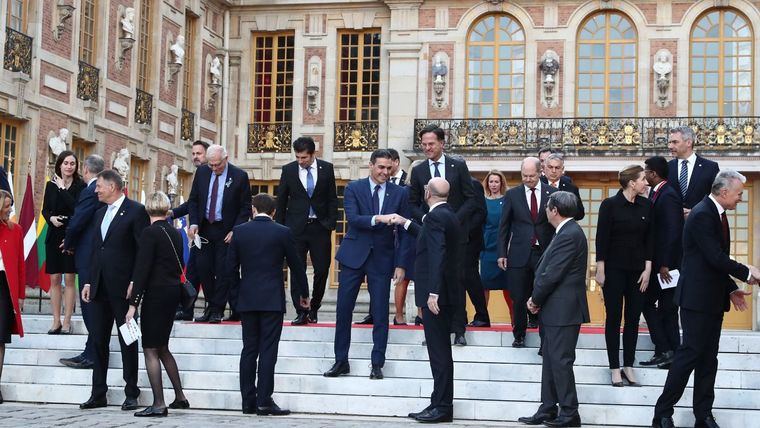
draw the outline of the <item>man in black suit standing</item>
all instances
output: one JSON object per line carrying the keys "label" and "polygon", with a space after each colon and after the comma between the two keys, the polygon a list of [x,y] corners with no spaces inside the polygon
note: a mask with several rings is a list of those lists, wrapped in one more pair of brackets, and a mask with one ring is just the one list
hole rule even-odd
{"label": "man in black suit standing", "polygon": [[682,267],[674,299],[680,308],[683,337],[681,346],[677,349],[662,392],[655,406],[653,427],[673,427],[673,407],[680,399],[686,387],[690,375],[694,370],[694,384],[693,411],[696,419],[695,427],[719,427],[712,414],[712,407],[715,396],[714,386],[718,365],[717,357],[724,312],[729,311],[732,302],[736,310],[742,311],[748,308],[744,297],[752,293],[738,288],[731,277],[753,284],[758,282],[760,271],[755,267],[739,263],[730,258],[730,234],[726,211],[734,209],[742,199],[744,176],[734,171],[724,170],[717,175],[711,188],[711,193],[692,209],[686,220],[683,233],[683,252]]}
{"label": "man in black suit standing", "polygon": [[[294,238],[288,228],[273,222],[276,202],[269,194],[257,194],[253,199],[253,221],[236,226],[228,249],[227,269],[230,279],[230,304],[241,317],[243,345],[240,361],[240,381],[243,414],[251,414],[280,416],[290,414],[289,410],[280,408],[272,399],[275,368],[286,306],[282,266],[286,260],[291,272],[291,290],[297,297],[301,307],[308,307],[308,287],[306,274],[296,250]],[[258,359],[258,383],[256,381]]]}
{"label": "man in black suit standing", "polygon": [[540,162],[538,158],[528,157],[523,160],[521,166],[522,184],[507,191],[504,197],[498,235],[498,266],[507,272],[507,281],[514,304],[514,340],[512,347],[524,348],[527,325],[527,309],[526,304],[530,294],[538,261],[552,239],[555,229],[547,220],[545,209],[548,198],[557,189],[540,183]]}
{"label": "man in black suit standing", "polygon": [[430,405],[420,412],[409,413],[409,417],[428,423],[451,422],[453,417],[453,362],[450,338],[450,331],[454,314],[464,295],[461,282],[461,261],[464,254],[460,235],[467,232],[460,226],[460,222],[451,206],[447,203],[450,187],[449,182],[441,177],[433,177],[424,188],[424,199],[429,207],[421,226],[398,215],[392,221],[397,224],[402,225],[413,235],[418,235],[417,241],[415,267],[415,299],[418,307],[423,307],[423,325],[434,385]]}
{"label": "man in black suit standing", "polygon": [[299,137],[293,144],[296,160],[283,166],[277,193],[277,209],[274,219],[279,223],[288,226],[295,237],[298,253],[305,269],[308,254],[311,259],[314,271],[311,310],[307,311],[297,305],[298,296],[292,293],[293,302],[298,315],[291,325],[304,325],[309,322],[318,323],[318,314],[325,291],[331,262],[331,235],[336,226],[338,215],[338,202],[333,165],[315,157],[316,145],[311,137]]}
{"label": "man in black suit standing", "polygon": [[210,145],[206,153],[207,165],[199,166],[194,177],[191,191],[188,201],[188,210],[190,221],[187,237],[192,241],[197,233],[207,241],[202,244],[195,259],[197,263],[196,272],[203,287],[204,295],[208,303],[203,315],[195,320],[199,322],[220,323],[228,298],[228,286],[224,273],[224,265],[233,227],[249,221],[251,213],[251,198],[249,178],[246,172],[228,162],[226,149],[219,145]]}
{"label": "man in black suit standing", "polygon": [[[143,205],[127,198],[123,191],[123,181],[115,170],[105,170],[98,174],[96,189],[98,200],[108,206],[97,210],[94,217],[95,231],[93,235],[93,246],[91,267],[86,277],[81,280],[83,284],[82,299],[86,302],[91,302],[92,322],[92,338],[95,357],[92,379],[92,389],[90,398],[79,406],[82,410],[107,406],[108,387],[106,382],[109,357],[109,344],[114,321],[119,326],[124,324],[129,305],[128,300],[131,294],[134,265],[139,245],[139,238],[143,230],[149,226],[149,217]],[[137,408],[137,398],[141,391],[137,388],[138,365],[138,342],[126,345],[119,332],[119,342],[121,347],[123,376],[126,383],[125,390],[126,399],[122,405],[122,410],[133,410]]]}
{"label": "man in black suit standing", "polygon": [[518,418],[519,422],[533,425],[542,424],[553,427],[581,427],[573,368],[576,347],[581,325],[590,321],[586,292],[586,273],[588,262],[587,240],[582,229],[575,221],[577,206],[576,196],[566,191],[557,191],[549,196],[546,206],[547,220],[557,229],[555,235],[538,264],[532,295],[527,304],[529,311],[539,314],[543,331],[543,346],[546,351],[542,364],[541,405],[533,416]]}
{"label": "man in black suit standing", "polygon": [[668,166],[669,172],[667,180],[682,197],[684,217],[688,216],[690,210],[706,196],[710,193],[712,184],[720,169],[716,162],[702,157],[693,152],[696,141],[695,131],[689,126],[680,126],[670,130],[668,146],[671,153],[675,158],[669,161]]}
{"label": "man in black suit standing", "polygon": [[564,157],[558,153],[550,153],[543,162],[543,173],[541,180],[543,184],[547,184],[556,189],[573,193],[576,197],[577,201],[577,205],[575,217],[576,222],[582,220],[585,216],[585,209],[579,193],[579,189],[570,178],[564,175]]}
{"label": "man in black suit standing", "polygon": [[391,175],[389,181],[394,184],[401,186],[407,186],[407,181],[408,175],[406,171],[400,168],[400,156],[397,150],[388,147],[387,151],[391,154],[392,158],[392,164]]}
{"label": "man in black suit standing", "polygon": [[[656,241],[652,273],[647,290],[643,312],[655,349],[654,355],[650,360],[640,362],[644,366],[656,365],[664,369],[670,366],[675,350],[680,344],[680,336],[678,320],[678,309],[673,300],[676,284],[669,284],[673,281],[669,271],[680,268],[681,263],[683,226],[684,222],[681,197],[673,186],[668,185],[668,162],[664,157],[656,156],[645,160],[645,177],[651,188],[649,198],[653,204],[653,217]],[[660,280],[673,286],[663,289],[660,285]]]}
{"label": "man in black suit standing", "polygon": [[[475,312],[472,322],[466,325],[473,327],[490,327],[490,321],[479,271],[479,258],[484,245],[483,234],[483,229],[486,221],[487,211],[485,197],[485,190],[479,180],[471,176],[471,182],[475,196],[469,220],[468,242],[463,263],[464,273],[464,287],[473,305]],[[460,311],[456,318],[455,323],[463,324],[467,323],[467,317],[466,310]],[[465,345],[463,334],[460,343],[455,342],[455,345]],[[466,303],[466,299],[462,299],[463,307]],[[454,331],[458,331],[455,326]]]}

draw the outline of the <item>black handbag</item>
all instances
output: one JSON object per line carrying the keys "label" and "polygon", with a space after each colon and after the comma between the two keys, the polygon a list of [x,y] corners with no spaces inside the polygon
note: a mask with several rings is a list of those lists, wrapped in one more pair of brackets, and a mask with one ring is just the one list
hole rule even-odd
{"label": "black handbag", "polygon": [[173,248],[181,274],[180,278],[181,282],[181,296],[180,300],[182,306],[185,311],[191,311],[198,294],[194,286],[186,277],[180,261],[179,256],[171,238],[166,230],[162,226],[161,230],[164,232]]}

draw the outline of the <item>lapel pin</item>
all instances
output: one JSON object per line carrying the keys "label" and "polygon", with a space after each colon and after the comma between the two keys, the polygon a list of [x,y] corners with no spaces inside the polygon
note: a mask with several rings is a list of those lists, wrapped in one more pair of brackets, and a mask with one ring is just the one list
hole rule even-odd
{"label": "lapel pin", "polygon": [[229,188],[232,183],[232,178],[228,178],[227,182],[225,183],[225,187]]}

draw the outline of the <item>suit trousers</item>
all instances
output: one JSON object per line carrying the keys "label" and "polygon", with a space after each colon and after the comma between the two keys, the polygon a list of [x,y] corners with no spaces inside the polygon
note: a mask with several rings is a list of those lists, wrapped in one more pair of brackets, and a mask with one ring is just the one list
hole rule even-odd
{"label": "suit trousers", "polygon": [[376,271],[377,264],[373,262],[372,251],[361,269],[352,269],[342,264],[340,265],[339,284],[336,308],[336,324],[334,348],[336,361],[347,363],[351,339],[352,317],[360,287],[366,275],[370,297],[370,314],[373,319],[373,348],[371,354],[371,363],[383,367],[385,360],[385,355],[388,339],[389,324],[388,320],[391,273]]}
{"label": "suit trousers", "polygon": [[[80,283],[79,298],[82,318],[87,330],[88,334],[87,340],[82,355],[86,360],[94,361],[95,355],[93,348],[92,332],[93,330],[92,311],[91,307],[92,303],[85,302],[82,298],[81,289],[84,284]],[[90,271],[86,268],[78,268],[77,273],[80,278],[88,277]]]}
{"label": "suit trousers", "polygon": [[714,387],[718,364],[717,358],[723,318],[723,313],[717,314],[699,312],[681,308],[680,314],[683,331],[683,342],[675,352],[674,360],[670,368],[662,393],[657,401],[654,414],[655,418],[670,417],[674,414],[673,406],[680,400],[687,385],[689,377],[694,371],[693,411],[697,421],[703,420],[707,417],[712,415],[712,408],[715,396]]}
{"label": "suit trousers", "polygon": [[228,283],[224,274],[225,263],[228,247],[224,240],[227,233],[224,229],[222,222],[209,223],[204,220],[199,230],[200,235],[208,240],[208,244],[203,244],[197,253],[195,261],[197,262],[196,274],[202,285],[208,308],[212,312],[223,313],[228,297]]}
{"label": "suit trousers", "polygon": [[620,326],[623,313],[623,302],[625,307],[623,334],[623,367],[632,367],[635,361],[635,354],[637,343],[640,318],[644,301],[644,294],[639,289],[638,279],[642,271],[626,270],[610,267],[605,267],[605,282],[603,288],[603,295],[606,314],[605,327],[605,338],[610,369],[620,368],[619,354],[620,350]]}
{"label": "suit trousers", "polygon": [[[321,306],[321,302],[323,298],[328,278],[331,261],[331,234],[333,233],[316,220],[306,224],[303,233],[299,236],[295,236],[296,248],[304,266],[306,268],[307,252],[311,259],[312,265],[314,271],[312,296],[310,301],[312,310],[318,310]],[[295,306],[297,313],[305,313],[306,311],[298,305],[299,300],[299,296],[294,295],[291,290],[291,296]]]}
{"label": "suit trousers", "polygon": [[[480,246],[473,248],[470,242],[465,253],[466,258],[463,263],[464,277],[463,281],[464,287],[475,309],[474,320],[490,323],[490,320],[485,300],[484,289],[480,278],[479,267]],[[466,311],[466,299],[462,295],[462,308],[455,313],[453,322],[452,331],[456,333],[464,333],[468,318]]]}
{"label": "suit trousers", "polygon": [[525,267],[515,268],[508,267],[507,272],[507,282],[511,297],[514,303],[513,307],[514,317],[513,323],[514,325],[513,334],[515,338],[525,338],[527,327],[527,302],[532,292],[532,287],[535,275],[535,271],[539,259],[542,253],[542,249],[536,248],[530,249],[530,257]]}
{"label": "suit trousers", "polygon": [[[201,283],[197,271],[197,255],[200,250],[194,246],[190,248],[190,252],[188,260],[186,266],[186,277],[193,285],[197,293],[201,292],[200,291]],[[188,316],[193,316],[193,308],[186,311],[183,307],[181,301],[177,309],[179,311],[183,311],[184,314]],[[197,299],[197,295],[193,302],[193,307]]]}
{"label": "suit trousers", "polygon": [[572,417],[578,414],[578,401],[574,375],[573,366],[576,356],[575,352],[580,330],[580,325],[561,326],[549,326],[543,325],[543,345],[544,353],[542,367],[541,394],[541,405],[537,413],[557,413],[557,405],[559,405],[558,416]]}
{"label": "suit trousers", "polygon": [[680,345],[680,336],[678,318],[678,308],[674,302],[675,287],[662,290],[659,285],[657,273],[653,271],[649,282],[649,286],[645,293],[645,302],[643,308],[643,314],[647,323],[650,335],[655,347],[655,354],[660,355],[666,352],[673,351]]}
{"label": "suit trousers", "polygon": [[[125,296],[109,296],[103,286],[90,304],[93,330],[89,333],[93,343],[94,361],[91,398],[105,398],[108,389],[107,382],[107,373],[109,362],[111,332],[115,321],[117,326],[124,324],[125,316],[128,310],[129,304]],[[123,378],[126,384],[124,389],[126,397],[137,398],[141,391],[137,388],[138,369],[138,341],[127,346],[123,340],[120,333],[117,332],[121,351]]]}
{"label": "suit trousers", "polygon": [[430,408],[434,408],[451,415],[453,411],[453,390],[454,370],[451,343],[450,328],[455,308],[450,305],[439,305],[440,311],[438,315],[433,314],[426,305],[423,309],[423,325],[426,343],[433,379],[433,389]]}
{"label": "suit trousers", "polygon": [[[249,311],[240,313],[242,328],[243,347],[240,359],[240,387],[242,399],[242,408],[247,409],[253,409],[257,407],[267,407],[272,405],[271,397],[273,393],[275,367],[277,360],[279,343],[281,336],[284,312]],[[256,380],[258,367],[258,383]]]}

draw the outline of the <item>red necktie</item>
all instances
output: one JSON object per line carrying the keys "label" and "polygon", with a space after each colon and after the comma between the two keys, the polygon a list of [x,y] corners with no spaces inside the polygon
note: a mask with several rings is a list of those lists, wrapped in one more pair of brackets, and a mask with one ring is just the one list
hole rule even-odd
{"label": "red necktie", "polygon": [[216,209],[218,193],[218,187],[219,175],[214,174],[215,178],[213,183],[212,188],[210,199],[209,212],[208,217],[209,223],[214,223],[216,220],[215,213],[216,215]]}
{"label": "red necktie", "polygon": [[[536,188],[531,188],[531,198],[530,207],[531,217],[534,224],[535,224],[538,218],[538,205],[536,196],[535,192]],[[534,228],[533,245],[538,244],[538,239],[535,233],[535,226]]]}
{"label": "red necktie", "polygon": [[727,217],[725,211],[721,214],[723,238],[724,242],[725,245],[729,245],[730,241],[730,238],[729,225]]}

